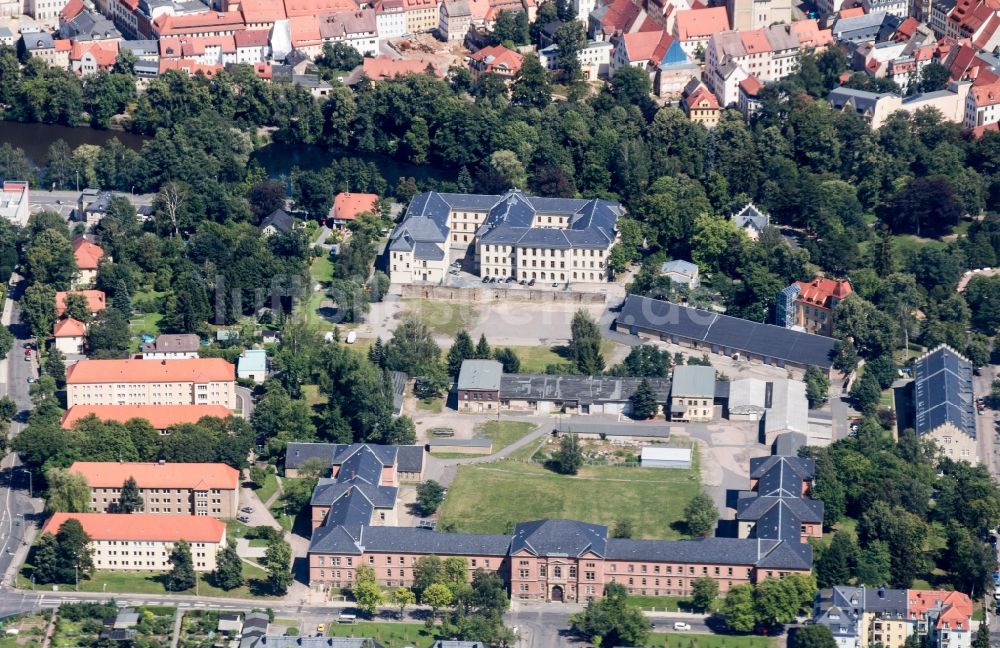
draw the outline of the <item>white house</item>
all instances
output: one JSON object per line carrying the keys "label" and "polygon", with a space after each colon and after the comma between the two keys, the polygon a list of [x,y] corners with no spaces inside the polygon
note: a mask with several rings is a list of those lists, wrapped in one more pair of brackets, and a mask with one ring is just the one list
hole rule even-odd
{"label": "white house", "polygon": [[259,349],[249,349],[243,351],[238,361],[237,368],[237,374],[238,378],[250,380],[256,383],[264,382],[267,375],[267,364],[266,351]]}
{"label": "white house", "polygon": [[84,323],[72,318],[65,318],[57,322],[53,329],[54,347],[67,356],[72,355],[79,355],[83,353],[87,330],[86,325]]}
{"label": "white house", "polygon": [[378,35],[382,39],[398,38],[406,32],[406,25],[405,8],[402,0],[380,0],[374,5],[375,11]]}

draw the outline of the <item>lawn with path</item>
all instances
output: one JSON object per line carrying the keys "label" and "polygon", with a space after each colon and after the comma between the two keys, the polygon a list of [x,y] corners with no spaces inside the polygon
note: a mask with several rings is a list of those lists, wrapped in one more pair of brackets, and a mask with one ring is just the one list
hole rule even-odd
{"label": "lawn with path", "polygon": [[492,450],[496,452],[516,442],[537,428],[537,424],[521,421],[488,421],[476,429],[476,437],[488,439],[493,443]]}
{"label": "lawn with path", "polygon": [[[90,579],[80,578],[78,591],[85,592],[152,594],[157,595],[168,594],[163,585],[163,576],[166,572],[141,571],[128,572],[97,571]],[[251,581],[263,585],[267,577],[267,571],[244,563],[243,574],[246,584],[228,591],[218,588],[210,584],[205,573],[198,574],[199,583],[197,587],[183,592],[171,592],[175,594],[185,594],[212,597],[243,598],[277,598],[267,594],[261,587],[251,587]],[[27,563],[18,576],[18,587],[29,590],[32,586],[30,575],[31,567]],[[75,584],[71,583],[59,586],[61,591],[77,591]]]}
{"label": "lawn with path", "polygon": [[584,466],[576,476],[559,475],[538,464],[506,460],[493,463],[459,466],[441,510],[441,524],[453,524],[458,532],[501,534],[510,532],[513,523],[544,518],[567,518],[612,526],[619,520],[631,520],[636,538],[676,539],[684,536],[671,525],[682,519],[685,506],[700,490],[697,469],[683,470],[605,466]]}
{"label": "lawn with path", "polygon": [[672,632],[670,633],[651,633],[644,645],[648,648],[773,648],[776,644],[776,640],[767,637],[751,636],[723,635],[681,632]]}

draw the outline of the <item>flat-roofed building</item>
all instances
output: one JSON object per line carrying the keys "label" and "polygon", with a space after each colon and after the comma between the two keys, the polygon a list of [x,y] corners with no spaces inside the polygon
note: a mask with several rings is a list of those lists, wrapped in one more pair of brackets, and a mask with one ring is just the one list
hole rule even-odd
{"label": "flat-roofed building", "polygon": [[80,522],[84,531],[91,539],[89,544],[95,569],[103,571],[165,571],[172,568],[169,557],[175,543],[183,540],[190,543],[194,569],[199,572],[213,571],[216,567],[216,555],[226,544],[226,525],[217,519],[187,515],[154,516],[112,515],[97,513],[55,513],[44,525],[42,532],[55,535],[67,520],[74,519]]}
{"label": "flat-roofed building", "polygon": [[238,515],[240,472],[224,463],[211,463],[75,462],[69,470],[84,476],[91,490],[91,506],[97,512],[115,512],[124,481],[134,477],[144,501],[142,513],[162,515],[184,515],[232,518]]}
{"label": "flat-roofed building", "polygon": [[22,227],[26,225],[29,217],[29,186],[27,182],[11,181],[4,181],[0,190],[0,217],[14,224]]}
{"label": "flat-roofed building", "polygon": [[236,408],[235,387],[235,367],[222,359],[216,358],[149,361],[139,359],[117,360],[81,360],[67,369],[67,407],[83,404],[93,405],[221,405],[231,409]]}

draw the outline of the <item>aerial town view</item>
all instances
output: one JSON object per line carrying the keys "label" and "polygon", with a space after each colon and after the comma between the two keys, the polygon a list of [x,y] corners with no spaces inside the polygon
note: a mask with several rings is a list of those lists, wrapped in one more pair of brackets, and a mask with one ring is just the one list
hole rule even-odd
{"label": "aerial town view", "polygon": [[1000,0],[0,0],[0,648],[1000,648]]}

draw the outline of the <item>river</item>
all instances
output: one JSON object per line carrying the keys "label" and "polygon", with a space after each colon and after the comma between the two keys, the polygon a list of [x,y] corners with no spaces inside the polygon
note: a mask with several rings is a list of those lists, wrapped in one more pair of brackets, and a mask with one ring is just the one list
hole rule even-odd
{"label": "river", "polygon": [[[324,167],[334,159],[356,157],[374,163],[391,188],[395,186],[400,177],[415,177],[418,181],[433,178],[453,181],[456,176],[455,171],[426,165],[417,165],[399,161],[386,155],[366,154],[340,149],[331,152],[319,146],[295,146],[277,143],[271,143],[254,152],[252,157],[264,167],[270,176],[276,178],[287,177],[295,166],[304,169],[315,169]],[[149,137],[126,132],[111,130],[99,130],[87,127],[69,127],[58,125],[0,121],[0,144],[6,143],[24,150],[27,156],[38,166],[46,166],[48,149],[55,141],[62,139],[73,149],[83,144],[102,145],[114,137],[124,145],[138,151]]]}

